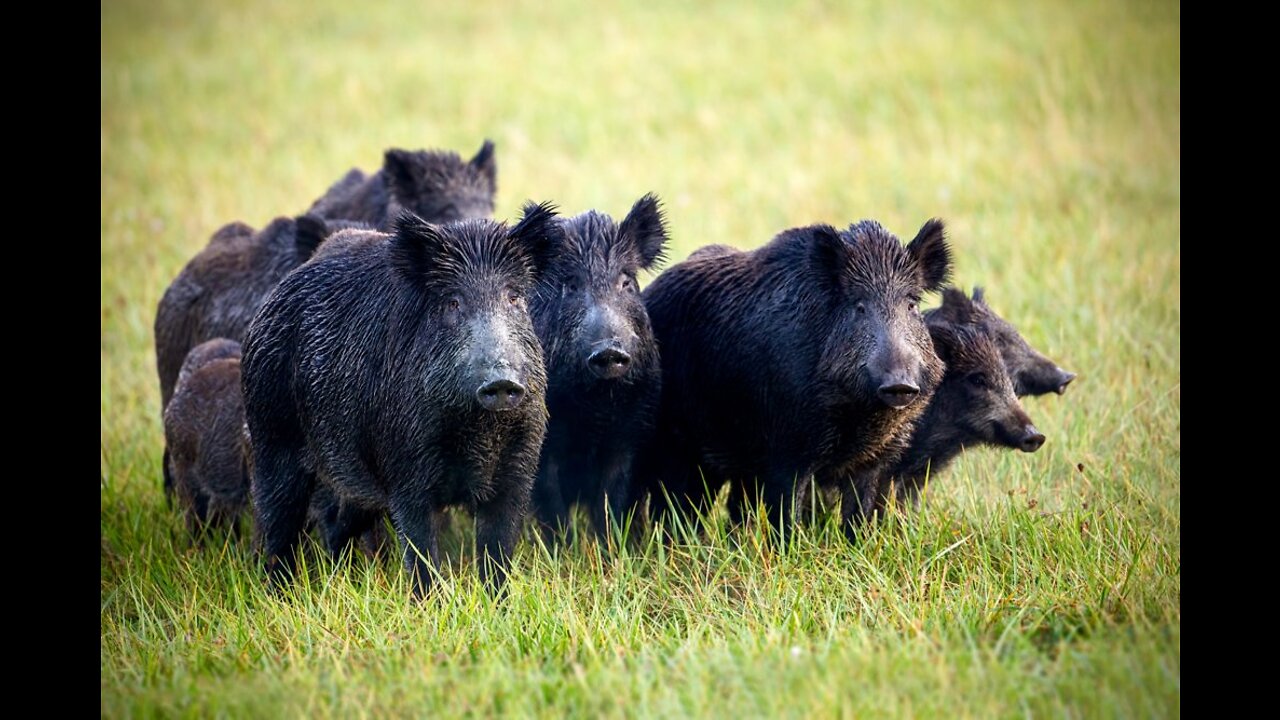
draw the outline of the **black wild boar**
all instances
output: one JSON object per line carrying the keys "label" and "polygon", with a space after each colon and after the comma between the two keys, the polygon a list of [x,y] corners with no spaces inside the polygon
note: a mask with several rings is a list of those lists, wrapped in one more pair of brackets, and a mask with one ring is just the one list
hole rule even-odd
{"label": "black wild boar", "polygon": [[883,511],[891,487],[900,499],[914,502],[927,477],[932,480],[966,448],[982,445],[1012,448],[1034,453],[1045,442],[1045,436],[1037,430],[1017,399],[997,342],[983,328],[930,321],[927,325],[935,348],[945,365],[944,376],[928,406],[916,423],[905,451],[878,475],[865,475],[855,488],[853,484],[832,485],[832,478],[819,476],[814,479],[821,489],[838,491],[841,495],[842,525],[851,536],[859,524]]}
{"label": "black wild boar", "polygon": [[489,217],[493,214],[496,189],[496,165],[493,142],[486,140],[472,160],[465,161],[456,153],[447,151],[390,149],[385,152],[383,167],[368,177],[358,169],[353,169],[328,189],[322,197],[314,202],[308,212],[322,217],[364,221],[384,231],[403,209],[412,212],[427,222],[440,223],[467,218]]}
{"label": "black wild boar", "polygon": [[[233,222],[216,231],[204,249],[191,259],[166,290],[159,303],[154,326],[156,357],[163,411],[170,401],[180,369],[189,351],[200,343],[216,338],[241,341],[250,321],[270,292],[286,274],[307,260],[332,231],[352,227],[368,227],[363,223],[344,221],[328,221],[305,215],[294,219],[278,217],[258,233],[245,223]],[[173,488],[166,448],[162,465],[165,473],[164,486],[167,497]]]}
{"label": "black wild boar", "polygon": [[904,444],[942,376],[942,363],[935,354],[918,307],[923,293],[937,290],[948,276],[951,259],[940,220],[930,220],[907,247],[875,221],[862,221],[841,232],[825,224],[784,231],[763,247],[749,252],[717,252],[680,263],[660,275],[643,293],[661,355],[662,395],[654,441],[639,470],[657,516],[703,509],[725,479],[740,497],[758,493],[775,528],[787,526],[797,490],[803,495],[813,472],[842,478],[873,471]]}
{"label": "black wild boar", "polygon": [[592,210],[561,222],[564,234],[531,302],[531,314],[545,354],[549,387],[547,401],[550,419],[533,496],[537,517],[548,535],[567,526],[569,508],[578,502],[588,507],[594,529],[600,537],[607,531],[606,513],[619,523],[630,504],[632,460],[650,434],[661,387],[661,371],[656,345],[637,283],[638,272],[653,268],[662,258],[667,235],[657,198],[651,194],[639,199],[619,225],[608,216]]}
{"label": "black wild boar", "polygon": [[188,353],[180,370],[173,395],[164,412],[167,475],[173,479],[173,489],[185,514],[188,530],[197,537],[206,527],[224,527],[237,531],[239,518],[245,508],[249,492],[248,457],[243,435],[244,411],[241,390],[241,347],[236,341],[220,338],[199,344]]}
{"label": "black wild boar", "polygon": [[545,366],[526,303],[561,230],[550,207],[529,204],[515,227],[479,218],[434,226],[406,212],[383,242],[355,242],[345,251],[319,257],[288,276],[272,294],[250,326],[245,346],[243,386],[255,464],[252,490],[257,528],[270,577],[278,583],[290,574],[316,482],[322,483],[341,500],[341,515],[329,543],[341,547],[387,511],[406,549],[404,561],[420,596],[432,582],[426,559],[438,564],[438,514],[453,504],[467,506],[476,516],[476,549],[481,578],[494,588],[501,586],[526,511],[547,423]]}
{"label": "black wild boar", "polygon": [[961,289],[948,288],[942,293],[942,305],[925,313],[926,322],[944,322],[957,325],[972,325],[981,327],[996,343],[1013,380],[1015,393],[1020,397],[1030,395],[1035,396],[1055,392],[1061,395],[1076,375],[1063,369],[1030,346],[1012,325],[995,313],[985,302],[983,289],[975,286],[972,300]]}

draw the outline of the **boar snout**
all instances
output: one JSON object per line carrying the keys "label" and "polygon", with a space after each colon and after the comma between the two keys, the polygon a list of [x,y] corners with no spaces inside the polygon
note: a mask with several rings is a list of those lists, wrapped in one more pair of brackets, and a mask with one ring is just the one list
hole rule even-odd
{"label": "boar snout", "polygon": [[1027,425],[1024,430],[1017,446],[1021,451],[1030,453],[1036,451],[1044,444],[1046,437],[1033,425]]}
{"label": "boar snout", "polygon": [[610,344],[603,348],[595,351],[588,357],[587,362],[591,372],[601,379],[608,380],[619,378],[627,372],[631,363],[631,356],[616,344]]}
{"label": "boar snout", "polygon": [[527,393],[525,387],[511,378],[497,378],[484,383],[476,391],[477,400],[487,411],[500,412],[514,409],[521,404]]}
{"label": "boar snout", "polygon": [[1058,378],[1058,384],[1056,388],[1056,393],[1060,395],[1064,394],[1068,385],[1076,378],[1076,374],[1062,369],[1063,368],[1056,368],[1059,375]]}

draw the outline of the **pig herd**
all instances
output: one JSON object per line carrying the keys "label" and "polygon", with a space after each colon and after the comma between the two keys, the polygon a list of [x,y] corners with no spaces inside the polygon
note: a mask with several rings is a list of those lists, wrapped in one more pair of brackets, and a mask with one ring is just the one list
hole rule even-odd
{"label": "pig herd", "polygon": [[[726,483],[731,523],[738,525],[755,506],[782,533],[801,517],[798,507],[838,505],[850,540],[895,497],[906,502],[965,448],[984,444],[1034,452],[1045,442],[1017,398],[1064,390],[1074,377],[1036,351],[975,292],[947,287],[953,258],[940,220],[928,220],[906,245],[876,221],[787,229],[753,252],[708,245],[661,273],[641,293],[637,278],[662,264],[669,236],[657,196],[645,194],[620,221],[594,210],[563,218],[550,203],[527,203],[515,223],[492,221],[497,180],[494,147],[488,140],[469,161],[452,152],[388,150],[378,172],[349,171],[300,217],[276,219],[259,231],[237,221],[219,229],[169,286],[158,306],[155,334],[165,433],[164,489],[180,505],[193,536],[221,526],[235,533],[248,506],[269,577],[278,584],[290,577],[304,532],[313,532],[335,556],[359,538],[375,538],[389,515],[418,595],[429,590],[445,509],[459,505],[473,512],[479,575],[498,589],[530,511],[550,543],[563,536],[574,506],[582,506],[600,537],[621,522],[698,523]],[[941,305],[922,313],[925,295],[941,292]]]}

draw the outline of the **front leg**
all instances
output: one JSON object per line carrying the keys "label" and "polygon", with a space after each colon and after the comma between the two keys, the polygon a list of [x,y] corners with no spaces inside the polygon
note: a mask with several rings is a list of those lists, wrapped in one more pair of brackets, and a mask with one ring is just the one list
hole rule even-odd
{"label": "front leg", "polygon": [[626,527],[628,519],[627,514],[631,504],[632,480],[631,476],[632,458],[630,454],[619,454],[611,459],[602,470],[600,478],[599,492],[591,504],[591,519],[598,541],[605,543],[612,524],[620,528]]}
{"label": "front leg", "polygon": [[435,508],[425,494],[406,493],[392,497],[390,507],[391,518],[404,550],[404,565],[412,580],[414,595],[420,599],[425,597],[432,585],[432,571],[440,568],[440,557],[438,541],[438,516]]}
{"label": "front leg", "polygon": [[877,519],[883,509],[885,498],[882,491],[881,468],[877,467],[846,473],[841,476],[839,482],[841,497],[841,513],[842,527],[849,542],[856,543],[858,533],[867,522]]}
{"label": "front leg", "polygon": [[793,532],[793,524],[796,498],[806,496],[811,477],[808,473],[783,470],[775,470],[766,477],[762,490],[762,501],[767,512],[771,527],[778,532],[780,538],[789,540]]}
{"label": "front leg", "polygon": [[548,449],[543,454],[534,486],[532,496],[537,522],[545,543],[550,547],[561,534],[568,530],[570,523],[570,515],[561,490],[559,464],[549,457],[551,453]]}
{"label": "front leg", "polygon": [[480,578],[491,592],[497,592],[505,585],[509,562],[514,553],[529,499],[529,488],[526,484],[523,491],[513,487],[476,507],[476,554]]}

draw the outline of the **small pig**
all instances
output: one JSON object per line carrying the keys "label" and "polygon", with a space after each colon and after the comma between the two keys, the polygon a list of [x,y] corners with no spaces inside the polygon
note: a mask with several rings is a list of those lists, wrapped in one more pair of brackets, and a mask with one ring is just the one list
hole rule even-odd
{"label": "small pig", "polygon": [[465,161],[456,153],[447,151],[390,149],[385,152],[383,167],[368,177],[358,169],[353,169],[328,189],[324,195],[313,203],[308,212],[325,218],[363,221],[385,231],[402,210],[408,210],[428,222],[439,223],[468,218],[481,218],[493,215],[496,189],[496,165],[493,142],[486,140],[472,160]]}
{"label": "small pig", "polygon": [[975,286],[972,299],[966,296],[963,290],[948,287],[942,294],[942,305],[925,313],[926,322],[944,322],[956,325],[973,325],[982,327],[997,344],[1013,382],[1015,393],[1020,397],[1029,395],[1036,396],[1053,392],[1062,395],[1076,375],[1063,369],[1030,346],[1014,327],[994,312],[985,302],[983,289]]}
{"label": "small pig", "polygon": [[222,527],[237,532],[239,519],[246,506],[249,491],[248,454],[244,434],[244,409],[241,391],[241,347],[236,341],[220,338],[199,344],[189,352],[180,370],[173,395],[164,412],[167,473],[173,480],[173,489],[185,514],[188,530],[198,538],[207,527]]}
{"label": "small pig", "polygon": [[502,586],[528,504],[547,423],[545,365],[526,304],[562,231],[551,207],[528,204],[515,227],[477,218],[436,226],[404,212],[383,242],[360,242],[310,262],[285,278],[253,319],[245,344],[243,388],[254,458],[253,495],[256,525],[270,578],[277,584],[290,574],[317,482],[339,499],[342,516],[330,534],[330,546],[343,546],[387,511],[405,549],[404,562],[419,597],[430,589],[431,565],[439,565],[438,517],[449,505],[467,506],[476,516],[476,551],[481,579],[493,590]]}
{"label": "small pig", "polygon": [[662,257],[668,237],[657,198],[651,194],[638,200],[620,224],[593,210],[563,221],[563,243],[558,246],[530,304],[534,325],[544,350],[549,386],[547,405],[551,417],[541,456],[533,497],[538,520],[549,537],[567,526],[570,506],[580,502],[588,508],[594,530],[600,538],[607,532],[606,516],[621,523],[630,505],[633,457],[650,434],[661,388],[661,371],[657,348],[636,280],[640,271],[653,269]]}

